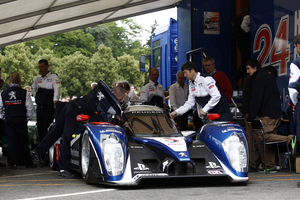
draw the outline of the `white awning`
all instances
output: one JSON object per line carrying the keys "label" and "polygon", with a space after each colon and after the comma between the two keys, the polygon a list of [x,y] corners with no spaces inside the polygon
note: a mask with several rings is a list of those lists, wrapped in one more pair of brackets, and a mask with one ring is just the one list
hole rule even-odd
{"label": "white awning", "polygon": [[51,35],[97,25],[109,22],[132,17],[171,8],[175,7],[175,5],[182,0],[0,0],[0,47],[31,40]]}

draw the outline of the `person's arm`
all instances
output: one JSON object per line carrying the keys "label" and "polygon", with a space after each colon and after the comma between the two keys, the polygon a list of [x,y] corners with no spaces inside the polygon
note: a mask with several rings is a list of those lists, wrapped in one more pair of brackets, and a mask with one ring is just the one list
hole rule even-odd
{"label": "person's arm", "polygon": [[53,84],[54,93],[53,100],[54,105],[56,105],[56,103],[59,99],[60,95],[60,81],[58,75],[56,75],[55,79],[53,80],[55,80]]}
{"label": "person's arm", "polygon": [[34,84],[33,82],[32,88],[33,96],[36,97],[36,93],[38,89],[37,80],[37,78],[34,79]]}
{"label": "person's arm", "polygon": [[28,121],[32,118],[33,114],[33,103],[31,99],[30,93],[28,92],[26,92],[26,99],[25,106],[27,111],[26,115],[27,117],[27,121]]}
{"label": "person's arm", "polygon": [[211,97],[211,98],[208,102],[203,108],[202,110],[206,113],[217,105],[221,97],[221,95],[218,89],[215,84],[215,80],[211,77],[207,77],[205,78],[204,79],[204,87],[208,93]]}
{"label": "person's arm", "polygon": [[241,24],[241,27],[246,33],[250,31],[250,15],[245,15]]}
{"label": "person's arm", "polygon": [[140,93],[140,98],[141,102],[147,102],[148,100],[148,95],[149,97],[148,92],[148,90],[146,86],[146,85],[142,87]]}
{"label": "person's arm", "polygon": [[290,76],[288,88],[290,98],[294,105],[296,105],[298,102],[298,97],[300,89],[300,71],[298,67],[293,63],[291,63],[290,68]]}
{"label": "person's arm", "polygon": [[179,108],[176,103],[176,96],[175,98],[176,90],[175,85],[172,85],[169,90],[169,98],[171,109],[175,110]]}

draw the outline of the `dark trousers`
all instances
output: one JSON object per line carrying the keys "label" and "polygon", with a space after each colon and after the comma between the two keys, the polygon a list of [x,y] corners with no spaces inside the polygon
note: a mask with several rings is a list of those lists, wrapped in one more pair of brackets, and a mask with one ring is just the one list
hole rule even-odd
{"label": "dark trousers", "polygon": [[37,108],[37,125],[39,137],[39,141],[42,141],[45,136],[46,136],[47,132],[47,130],[49,126],[53,121],[54,117],[54,113],[55,111],[53,106],[43,106],[39,105]]}
{"label": "dark trousers", "polygon": [[5,125],[7,138],[7,142],[8,146],[7,149],[9,158],[9,165],[17,165],[18,163],[19,153],[21,158],[23,158],[23,160],[26,166],[28,166],[32,164],[32,159],[30,155],[28,132],[27,126],[27,122],[26,117],[15,117],[13,118],[7,118],[6,121]]}
{"label": "dark trousers", "polygon": [[41,142],[35,150],[39,155],[41,155],[45,154],[54,143],[62,136],[62,141],[60,145],[60,151],[59,166],[61,170],[68,170],[69,166],[69,160],[70,142],[72,138],[72,136],[76,131],[78,128],[79,124],[76,120],[76,116],[79,114],[79,110],[77,106],[73,104],[73,100],[72,102],[67,103],[61,112],[59,117],[55,125],[54,126]]}
{"label": "dark trousers", "polygon": [[[295,123],[296,121],[296,134],[299,139],[300,137],[300,104],[298,103],[297,103],[294,114],[293,119]],[[299,140],[299,145],[300,143],[300,138]]]}
{"label": "dark trousers", "polygon": [[[259,154],[260,156],[259,150],[257,145],[254,146],[255,152],[255,157],[254,159],[253,148],[253,142],[254,138],[253,137],[251,124],[248,123],[247,120],[246,120],[249,115],[249,113],[245,114],[244,113],[244,117],[246,132],[248,144],[249,154],[249,166],[253,168],[258,168],[258,167],[260,163],[260,159]],[[255,162],[255,167],[254,164],[254,160]]]}

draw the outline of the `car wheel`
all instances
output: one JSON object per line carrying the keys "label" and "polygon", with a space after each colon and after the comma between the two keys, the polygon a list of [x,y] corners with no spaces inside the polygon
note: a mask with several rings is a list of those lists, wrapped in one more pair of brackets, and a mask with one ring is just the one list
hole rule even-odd
{"label": "car wheel", "polygon": [[82,136],[81,151],[81,169],[83,178],[87,184],[88,182],[89,184],[89,176],[90,158],[90,153],[91,153],[88,131],[89,130],[85,130]]}
{"label": "car wheel", "polygon": [[55,151],[55,145],[52,145],[49,150],[48,152],[49,156],[49,162],[51,169],[55,170],[59,169],[59,167],[57,163],[55,163],[55,154],[56,156]]}

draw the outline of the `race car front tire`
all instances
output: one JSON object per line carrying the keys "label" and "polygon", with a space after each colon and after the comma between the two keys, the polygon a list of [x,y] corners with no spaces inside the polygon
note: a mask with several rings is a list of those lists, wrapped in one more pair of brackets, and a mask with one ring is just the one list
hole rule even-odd
{"label": "race car front tire", "polygon": [[90,159],[91,147],[89,139],[88,130],[85,130],[82,136],[81,151],[81,169],[83,178],[87,184],[88,183],[89,183],[90,164]]}

